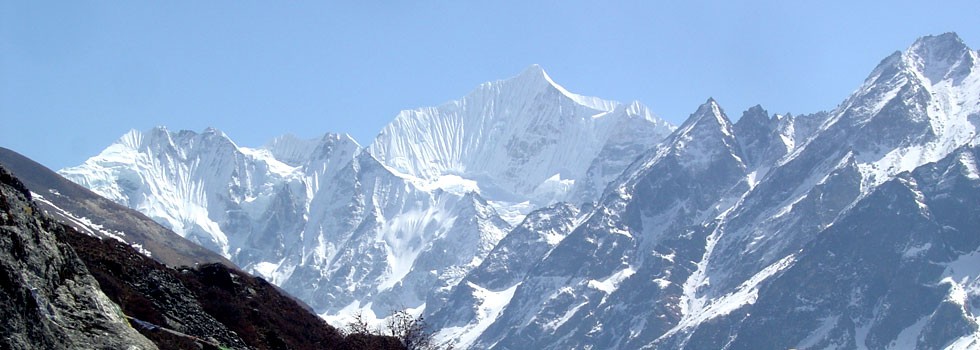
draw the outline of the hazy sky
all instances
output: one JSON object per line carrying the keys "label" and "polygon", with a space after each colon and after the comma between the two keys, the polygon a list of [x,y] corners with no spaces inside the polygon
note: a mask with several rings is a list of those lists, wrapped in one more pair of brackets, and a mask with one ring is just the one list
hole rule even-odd
{"label": "hazy sky", "polygon": [[761,104],[771,112],[804,113],[832,109],[856,88],[881,58],[905,48],[920,36],[955,30],[973,49],[980,47],[980,1],[755,1],[750,4],[728,1],[638,1],[634,2],[520,1],[349,2],[348,6],[322,2],[188,1],[137,2],[133,1],[0,1],[0,146],[11,148],[55,169],[83,162],[132,128],[144,130],[157,125],[199,131],[211,125],[224,131],[241,146],[258,146],[285,132],[311,139],[328,131],[349,133],[364,145],[400,110],[435,105],[463,96],[482,82],[512,77],[531,64],[540,64],[555,81],[576,93],[627,102],[638,99],[662,117],[678,125],[708,97],[715,97],[733,120],[751,105]]}

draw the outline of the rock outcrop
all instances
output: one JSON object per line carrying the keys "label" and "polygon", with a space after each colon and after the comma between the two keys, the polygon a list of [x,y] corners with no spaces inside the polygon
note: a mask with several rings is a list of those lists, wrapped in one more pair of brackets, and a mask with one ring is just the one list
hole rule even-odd
{"label": "rock outcrop", "polygon": [[23,184],[4,169],[0,167],[0,334],[0,348],[9,349],[156,349],[157,347],[128,324],[119,307],[102,292],[99,285],[69,245],[59,240],[57,235],[69,229],[43,216],[32,202],[30,193]]}

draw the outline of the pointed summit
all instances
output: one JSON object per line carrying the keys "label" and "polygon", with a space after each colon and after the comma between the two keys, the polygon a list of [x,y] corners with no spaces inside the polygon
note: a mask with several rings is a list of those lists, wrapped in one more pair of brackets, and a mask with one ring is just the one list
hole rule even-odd
{"label": "pointed summit", "polygon": [[540,65],[536,64],[533,64],[522,70],[518,75],[500,82],[510,85],[514,85],[541,89],[544,88],[560,88],[548,75]]}
{"label": "pointed summit", "polygon": [[[480,193],[490,200],[531,198],[536,201],[549,202],[556,196],[570,196],[572,188],[564,184],[584,183],[589,176],[603,179],[593,184],[597,187],[605,186],[606,172],[619,172],[641,152],[662,140],[671,128],[637,103],[631,115],[624,106],[616,102],[573,94],[554,82],[539,65],[531,65],[512,78],[485,83],[461,99],[440,106],[403,111],[380,132],[368,149],[370,153],[395,172],[411,176],[432,184],[439,184],[438,180],[449,175],[466,179],[492,179],[481,183],[481,188],[493,188],[495,193]],[[607,154],[612,152],[629,159],[618,162]],[[597,168],[589,170],[595,160]]]}
{"label": "pointed summit", "polygon": [[738,158],[740,163],[743,157],[735,139],[733,125],[719,105],[713,98],[709,98],[706,102],[699,107],[669,138],[671,147],[682,154],[682,158],[693,163],[705,164],[704,159],[713,159],[719,154],[730,154]]}
{"label": "pointed summit", "polygon": [[595,97],[581,95],[573,93],[554,81],[540,65],[533,64],[526,68],[518,75],[511,78],[493,83],[488,83],[488,86],[497,86],[504,90],[512,90],[527,96],[527,92],[539,92],[556,91],[562,95],[570,99],[576,103],[597,111],[612,111],[619,104],[618,102],[605,100]]}
{"label": "pointed summit", "polygon": [[538,64],[532,64],[525,69],[517,76],[521,77],[536,78],[540,78],[549,79],[544,69]]}
{"label": "pointed summit", "polygon": [[719,105],[713,98],[709,98],[704,104],[700,105],[698,109],[676,130],[672,137],[677,142],[685,144],[693,140],[700,142],[704,142],[712,140],[719,140],[727,144],[734,144],[734,138],[733,125]]}
{"label": "pointed summit", "polygon": [[701,105],[697,109],[680,128],[692,128],[697,125],[708,123],[711,125],[717,125],[722,127],[729,134],[731,134],[730,130],[732,126],[731,122],[725,114],[718,103],[713,98],[709,97],[707,101]]}

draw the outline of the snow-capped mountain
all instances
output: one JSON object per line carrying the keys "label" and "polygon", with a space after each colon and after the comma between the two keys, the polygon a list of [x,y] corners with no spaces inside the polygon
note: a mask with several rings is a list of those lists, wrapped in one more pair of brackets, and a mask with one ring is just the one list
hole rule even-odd
{"label": "snow-capped mountain", "polygon": [[978,202],[977,129],[980,124],[980,56],[952,33],[918,39],[908,49],[885,58],[853,94],[832,111],[803,115],[772,115],[759,105],[746,111],[734,124],[716,100],[708,99],[678,128],[671,127],[638,103],[624,104],[569,93],[535,65],[511,79],[483,84],[464,98],[436,107],[403,111],[363,150],[347,136],[329,135],[314,141],[282,136],[262,148],[239,147],[219,132],[133,132],[81,166],[61,171],[72,180],[142,212],[280,285],[330,319],[359,311],[378,318],[401,306],[426,317],[441,339],[472,349],[801,348],[980,348],[980,327],[975,315],[980,275],[974,265],[980,239],[973,219]]}
{"label": "snow-capped mountain", "polygon": [[[496,349],[635,348],[911,348],[978,347],[976,318],[970,302],[978,275],[966,263],[975,252],[976,229],[946,213],[972,214],[972,154],[962,148],[974,145],[980,108],[979,57],[953,33],[919,39],[907,50],[886,58],[851,97],[832,112],[801,116],[770,116],[760,106],[748,110],[734,127],[711,99],[658,147],[634,163],[607,190],[592,213],[520,280],[494,289],[480,288],[479,280],[457,287],[465,299],[505,293],[510,297],[493,322],[480,320],[481,334],[463,345]],[[955,194],[939,183],[966,186]],[[934,246],[945,253],[929,254]],[[567,220],[584,216],[570,213]],[[483,274],[479,267],[470,276]]]}
{"label": "snow-capped mountain", "polygon": [[82,165],[61,170],[62,175],[117,202],[136,209],[195,242],[224,255],[247,270],[260,274],[302,299],[327,317],[360,312],[381,317],[403,306],[419,310],[430,304],[441,304],[455,285],[482,260],[527,212],[563,200],[590,201],[636,157],[659,142],[673,128],[636,102],[628,105],[572,94],[552,81],[540,67],[533,66],[514,78],[484,84],[462,99],[434,108],[402,112],[366,150],[347,135],[328,134],[312,141],[284,135],[259,148],[239,147],[224,133],[210,128],[201,133],[156,128],[147,132],[133,131]]}
{"label": "snow-capped mountain", "polygon": [[694,272],[689,264],[674,265],[695,260],[703,254],[709,229],[700,223],[716,216],[723,210],[717,203],[729,202],[747,173],[741,150],[733,132],[733,125],[714,100],[708,100],[659,147],[634,163],[608,190],[592,213],[538,263],[517,286],[509,305],[495,322],[474,343],[475,348],[501,347],[563,348],[589,346],[600,348],[627,348],[627,335],[652,342],[668,325],[649,314],[666,314],[685,280]]}
{"label": "snow-capped mountain", "polygon": [[768,271],[783,269],[766,280],[756,279],[747,304],[699,325],[690,334],[677,333],[663,339],[658,348],[717,348],[748,349],[769,348],[832,349],[855,348],[884,349],[974,349],[980,346],[976,313],[978,265],[977,206],[980,184],[974,163],[978,153],[976,146],[964,146],[938,162],[924,165],[911,172],[905,172],[881,185],[858,201],[802,250],[786,257]]}
{"label": "snow-capped mountain", "polygon": [[367,151],[397,173],[409,175],[432,187],[459,188],[476,191],[489,201],[514,204],[528,201],[532,205],[520,207],[519,213],[558,201],[586,202],[595,200],[606,185],[640,154],[660,142],[673,127],[655,116],[639,102],[623,105],[615,102],[573,94],[554,82],[540,66],[534,65],[512,79],[484,84],[462,99],[437,107],[403,111],[381,131]]}

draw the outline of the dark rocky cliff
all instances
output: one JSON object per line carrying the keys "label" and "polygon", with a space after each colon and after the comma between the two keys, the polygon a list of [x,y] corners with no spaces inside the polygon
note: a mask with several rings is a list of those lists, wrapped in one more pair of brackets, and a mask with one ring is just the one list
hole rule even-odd
{"label": "dark rocky cliff", "polygon": [[0,348],[9,349],[155,349],[155,345],[130,327],[119,308],[100,290],[99,285],[70,246],[56,237],[69,228],[44,217],[30,200],[30,194],[21,182],[0,167],[0,335]]}

